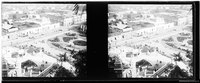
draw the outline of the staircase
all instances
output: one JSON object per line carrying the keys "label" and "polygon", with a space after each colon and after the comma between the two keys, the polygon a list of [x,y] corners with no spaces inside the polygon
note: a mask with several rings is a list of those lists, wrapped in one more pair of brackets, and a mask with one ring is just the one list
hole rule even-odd
{"label": "staircase", "polygon": [[164,73],[165,70],[169,68],[170,65],[173,65],[170,63],[168,63],[166,64],[156,71],[151,77],[156,78],[154,77],[159,76]]}
{"label": "staircase", "polygon": [[59,65],[55,63],[54,63],[48,67],[37,76],[38,77],[45,77],[53,70],[55,70],[55,66],[57,69]]}

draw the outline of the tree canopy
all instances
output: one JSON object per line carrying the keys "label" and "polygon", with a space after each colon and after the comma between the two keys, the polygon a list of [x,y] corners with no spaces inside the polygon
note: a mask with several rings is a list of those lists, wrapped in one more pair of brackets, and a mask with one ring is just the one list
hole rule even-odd
{"label": "tree canopy", "polygon": [[73,73],[61,66],[60,66],[56,72],[55,77],[75,77]]}
{"label": "tree canopy", "polygon": [[175,66],[173,70],[170,72],[169,77],[172,78],[188,78],[189,77],[187,73],[188,72],[183,71],[179,66]]}
{"label": "tree canopy", "polygon": [[77,59],[76,60],[74,63],[74,65],[76,68],[77,77],[82,77],[80,78],[86,77],[86,72],[87,74],[86,69],[86,65],[87,57],[86,59],[87,54],[87,50],[82,50],[73,55],[73,58]]}

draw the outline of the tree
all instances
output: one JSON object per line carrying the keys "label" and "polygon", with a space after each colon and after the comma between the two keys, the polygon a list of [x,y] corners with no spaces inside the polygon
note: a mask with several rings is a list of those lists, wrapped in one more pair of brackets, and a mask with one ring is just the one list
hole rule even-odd
{"label": "tree", "polygon": [[80,5],[76,4],[75,3],[73,10],[76,15],[77,15],[79,10],[81,11],[81,16],[86,10],[86,5],[85,5],[81,7]]}
{"label": "tree", "polygon": [[67,61],[66,53],[62,54],[59,54],[61,63],[61,67],[63,63],[63,62]]}
{"label": "tree", "polygon": [[193,57],[193,52],[190,52],[189,54],[188,52],[186,56],[190,59],[189,64],[190,69],[189,72],[192,73],[193,73],[194,64]]}
{"label": "tree", "polygon": [[86,69],[86,60],[87,62],[86,58],[87,54],[87,50],[82,50],[73,55],[74,60],[75,58],[74,65],[76,67],[76,71],[77,77],[82,77],[80,78],[86,77],[86,72],[87,74]]}
{"label": "tree", "polygon": [[120,59],[116,56],[111,57],[108,55],[109,56],[109,60],[108,64],[109,68],[109,72],[107,73],[109,73],[109,77],[116,78],[118,77],[118,74],[116,70],[114,70],[115,68],[115,61],[117,61],[117,59]]}
{"label": "tree", "polygon": [[181,69],[180,68],[180,67],[176,65],[172,71],[170,72],[169,77],[172,78],[188,78],[189,77],[187,73],[188,72],[186,72]]}
{"label": "tree", "polygon": [[174,54],[175,58],[176,56],[175,61],[183,61],[182,57],[181,56],[180,51],[178,54]]}
{"label": "tree", "polygon": [[55,75],[55,77],[75,77],[73,73],[61,66],[60,66],[56,72]]}

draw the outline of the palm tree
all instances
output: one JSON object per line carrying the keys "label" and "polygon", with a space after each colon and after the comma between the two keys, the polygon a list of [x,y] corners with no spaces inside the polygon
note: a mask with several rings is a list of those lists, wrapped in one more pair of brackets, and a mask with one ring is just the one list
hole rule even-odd
{"label": "palm tree", "polygon": [[75,13],[76,16],[80,10],[81,11],[81,15],[80,13],[81,16],[80,19],[82,19],[82,16],[83,14],[86,10],[86,5],[75,4],[73,10]]}
{"label": "palm tree", "polygon": [[62,54],[59,54],[61,63],[61,67],[63,63],[64,62],[66,61],[66,53]]}
{"label": "palm tree", "polygon": [[191,7],[188,13],[187,12],[187,16],[191,11],[192,13],[192,7]]}
{"label": "palm tree", "polygon": [[79,6],[78,4],[75,4],[73,10],[75,14],[78,14]]}
{"label": "palm tree", "polygon": [[81,12],[81,16],[86,10],[86,5],[75,4],[73,10],[77,16],[79,9]]}
{"label": "palm tree", "polygon": [[178,54],[174,54],[175,58],[175,61],[183,61],[183,60],[181,56],[180,51]]}

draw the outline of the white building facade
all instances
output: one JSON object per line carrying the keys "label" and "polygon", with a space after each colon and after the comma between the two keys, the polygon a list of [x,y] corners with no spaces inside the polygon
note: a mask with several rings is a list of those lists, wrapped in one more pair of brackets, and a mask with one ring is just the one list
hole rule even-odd
{"label": "white building facade", "polygon": [[157,31],[162,31],[167,29],[172,28],[174,27],[174,23],[168,23],[170,24],[165,24],[154,27],[147,28],[135,31],[134,31],[123,33],[120,35],[115,36],[111,37],[108,38],[108,42],[112,44],[110,45],[118,45],[120,41],[125,41],[123,40],[131,39],[138,35],[145,35],[155,33]]}
{"label": "white building facade", "polygon": [[45,33],[50,32],[55,30],[52,30],[60,27],[59,23],[55,23],[55,24],[46,25],[41,27],[34,28],[21,31],[15,32],[8,34],[4,35],[3,38],[4,41],[10,40],[17,39],[20,37],[29,36],[40,33]]}

